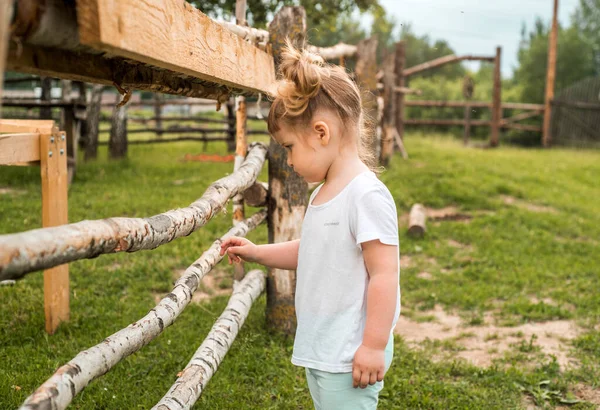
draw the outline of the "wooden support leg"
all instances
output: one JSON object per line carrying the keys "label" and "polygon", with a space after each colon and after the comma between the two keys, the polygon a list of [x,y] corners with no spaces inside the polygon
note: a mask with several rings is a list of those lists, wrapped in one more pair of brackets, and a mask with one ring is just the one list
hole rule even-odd
{"label": "wooden support leg", "polygon": [[[67,146],[65,133],[55,129],[53,134],[40,134],[40,157],[42,188],[42,215],[43,227],[57,226],[68,223],[67,169]],[[46,330],[48,334],[53,334],[60,323],[69,319],[69,276],[68,263],[44,271],[44,290]]]}

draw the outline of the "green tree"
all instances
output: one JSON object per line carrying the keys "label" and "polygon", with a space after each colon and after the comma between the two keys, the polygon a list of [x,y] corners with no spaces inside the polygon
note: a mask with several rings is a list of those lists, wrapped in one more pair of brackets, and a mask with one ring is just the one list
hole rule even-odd
{"label": "green tree", "polygon": [[[548,39],[549,27],[545,26],[542,20],[538,18],[532,31],[522,38],[518,53],[518,66],[514,73],[514,82],[522,89],[521,100],[525,102],[543,103],[544,98],[548,50]],[[556,79],[555,88],[557,92],[579,80],[594,74],[595,70],[592,46],[582,36],[577,28],[573,26],[566,29],[559,27],[558,33],[557,52]]]}
{"label": "green tree", "polygon": [[[446,40],[437,40],[432,43],[430,38],[426,35],[419,36],[414,33],[410,24],[404,23],[401,28],[400,39],[406,42],[406,67],[410,67],[447,55],[456,54]],[[444,76],[450,79],[462,78],[466,72],[465,68],[460,64],[449,64],[436,69],[423,72],[419,77],[429,78],[435,76]]]}
{"label": "green tree", "polygon": [[595,73],[600,75],[600,0],[580,0],[580,3],[573,16],[573,24],[585,40],[588,41],[593,50],[594,56]]}

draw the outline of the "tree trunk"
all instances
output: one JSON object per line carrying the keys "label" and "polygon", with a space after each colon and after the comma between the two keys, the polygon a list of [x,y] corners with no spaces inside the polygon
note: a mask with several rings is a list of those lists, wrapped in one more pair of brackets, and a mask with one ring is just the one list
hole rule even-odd
{"label": "tree trunk", "polygon": [[380,145],[376,138],[377,118],[377,101],[376,97],[377,89],[377,76],[376,55],[378,40],[374,36],[358,43],[357,48],[357,58],[355,70],[358,83],[361,89],[362,95],[363,111],[368,121],[365,121],[365,132],[361,137],[361,143],[364,149],[371,153],[374,159],[370,165],[377,166],[379,158],[376,155],[379,150]]}
{"label": "tree trunk", "polygon": [[234,286],[234,290],[227,306],[189,362],[179,377],[162,399],[151,409],[156,410],[176,410],[191,409],[194,404],[204,391],[208,383],[227,353],[244,323],[252,305],[264,290],[265,286],[265,274],[260,270],[251,270],[242,281]]}
{"label": "tree trunk", "polygon": [[85,153],[85,161],[97,158],[97,152],[99,132],[99,126],[101,107],[101,100],[104,86],[100,85],[94,85],[92,89],[90,101],[88,108],[86,123],[87,121],[87,131]]}
{"label": "tree trunk", "polygon": [[127,109],[125,105],[120,107],[115,107],[111,122],[111,128],[109,142],[109,158],[116,159],[126,157],[127,153]]}
{"label": "tree trunk", "polygon": [[227,143],[227,148],[228,152],[234,152],[236,148],[236,119],[235,108],[233,100],[230,98],[226,104],[226,110],[228,122],[227,133],[228,138]]}
{"label": "tree trunk", "polygon": [[83,221],[57,227],[40,229],[14,234],[0,235],[0,280],[17,279],[28,273],[81,259],[95,257],[102,254],[126,251],[133,252],[144,249],[153,249],[177,238],[187,236],[200,228],[221,210],[232,196],[250,187],[256,180],[265,161],[266,147],[261,144],[256,144],[250,150],[243,165],[235,173],[217,180],[206,190],[203,196],[187,207],[173,210],[146,218],[111,218],[100,220]]}
{"label": "tree trunk", "polygon": [[61,367],[25,401],[21,409],[65,409],[77,393],[81,392],[90,382],[106,373],[119,362],[149,343],[173,323],[190,302],[203,277],[223,258],[220,254],[220,244],[226,238],[232,236],[244,236],[264,220],[266,215],[264,211],[256,214],[245,222],[238,224],[220,239],[214,242],[208,250],[186,270],[183,276],[178,279],[172,291],[161,300],[147,315],[103,340],[102,342],[85,351],[81,352],[69,362]]}
{"label": "tree trunk", "polygon": [[[403,72],[406,62],[406,49],[404,40],[396,43],[395,62],[396,83],[398,88],[406,88],[405,80]],[[395,113],[395,123],[398,134],[402,141],[404,137],[404,106],[405,92],[396,92],[395,97],[396,98],[395,102],[396,106]]]}
{"label": "tree trunk", "polygon": [[[269,149],[269,204],[268,223],[269,243],[277,243],[300,238],[301,223],[305,213],[307,204],[307,183],[287,165],[285,150],[277,142],[271,141]],[[290,335],[295,334],[296,322],[294,302],[295,292],[296,272],[278,269],[271,269],[268,274],[267,283],[267,324],[270,329]],[[306,13],[302,7],[284,7],[275,16],[269,27],[270,40],[276,67],[281,63],[281,53],[287,37],[297,48],[302,48],[305,42],[306,30]]]}
{"label": "tree trunk", "polygon": [[6,59],[10,36],[10,29],[13,7],[13,1],[2,1],[0,4],[0,83],[2,86],[0,86],[0,118],[2,118],[1,108],[4,75],[6,68]]}
{"label": "tree trunk", "polygon": [[387,166],[393,152],[394,142],[395,118],[395,104],[396,96],[394,90],[396,81],[394,72],[395,58],[395,54],[390,54],[386,59],[383,66],[383,82],[384,88],[383,90],[384,108],[382,121],[383,125],[383,134],[381,140],[381,144],[380,161],[381,165]]}

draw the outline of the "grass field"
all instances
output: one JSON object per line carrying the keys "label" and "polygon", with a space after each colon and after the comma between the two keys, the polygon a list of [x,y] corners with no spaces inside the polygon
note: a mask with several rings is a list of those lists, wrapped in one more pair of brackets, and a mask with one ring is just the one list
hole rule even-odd
{"label": "grass field", "polygon": [[[439,326],[440,312],[461,319],[458,336],[418,341],[418,334],[396,336],[394,362],[385,379],[380,409],[492,409],[549,408],[595,409],[600,401],[600,152],[559,149],[544,151],[502,147],[493,151],[465,148],[448,137],[415,134],[405,138],[410,160],[395,157],[381,177],[395,196],[401,224],[403,320],[414,325]],[[196,233],[151,251],[110,255],[71,263],[71,320],[50,337],[44,333],[42,274],[35,272],[11,287],[0,287],[0,409],[15,408],[59,367],[80,352],[145,315],[155,304],[155,298],[170,291],[175,273],[189,266],[214,239],[229,229],[231,213],[220,215]],[[128,160],[108,161],[103,147],[97,161],[81,165],[69,193],[69,221],[117,216],[145,217],[190,204],[215,180],[230,172],[233,164],[184,162],[182,157],[202,151],[198,142],[130,146]],[[265,332],[265,297],[259,298],[230,352],[195,408],[204,409],[308,409],[313,408],[302,370],[290,364],[292,340]],[[90,384],[73,402],[73,409],[149,409],[168,390],[227,303],[226,295],[188,306],[177,322],[152,343],[115,367],[111,372]],[[17,232],[41,227],[39,168],[2,167],[0,177],[0,233]],[[486,335],[486,342],[502,341],[504,332],[515,328],[514,341],[494,355],[487,366],[477,366],[462,358],[474,333],[493,324],[498,333]],[[568,367],[544,351],[543,336],[529,337],[518,328],[565,322],[578,329],[572,339],[563,338]],[[412,239],[405,235],[405,215],[416,201],[433,210],[454,207],[447,214],[429,222],[425,239]],[[248,237],[259,243],[267,241],[266,226],[261,226]],[[224,143],[213,143],[208,152],[226,153]],[[231,268],[223,262],[218,271],[231,273]],[[261,179],[266,181],[266,166]]]}

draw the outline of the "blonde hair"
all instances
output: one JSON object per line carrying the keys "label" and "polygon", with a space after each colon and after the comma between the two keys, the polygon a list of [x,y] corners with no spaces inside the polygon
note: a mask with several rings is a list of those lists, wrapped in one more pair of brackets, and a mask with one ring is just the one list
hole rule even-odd
{"label": "blonde hair", "polygon": [[273,135],[281,129],[281,123],[294,127],[305,127],[309,125],[314,114],[320,109],[329,109],[338,115],[343,124],[350,123],[356,126],[358,133],[358,151],[360,159],[371,169],[376,170],[375,156],[371,147],[371,134],[365,125],[366,120],[362,108],[360,90],[356,84],[342,67],[325,63],[321,57],[305,50],[299,51],[288,41],[283,51],[279,70],[282,79],[277,83],[274,97],[267,121],[269,134]]}

